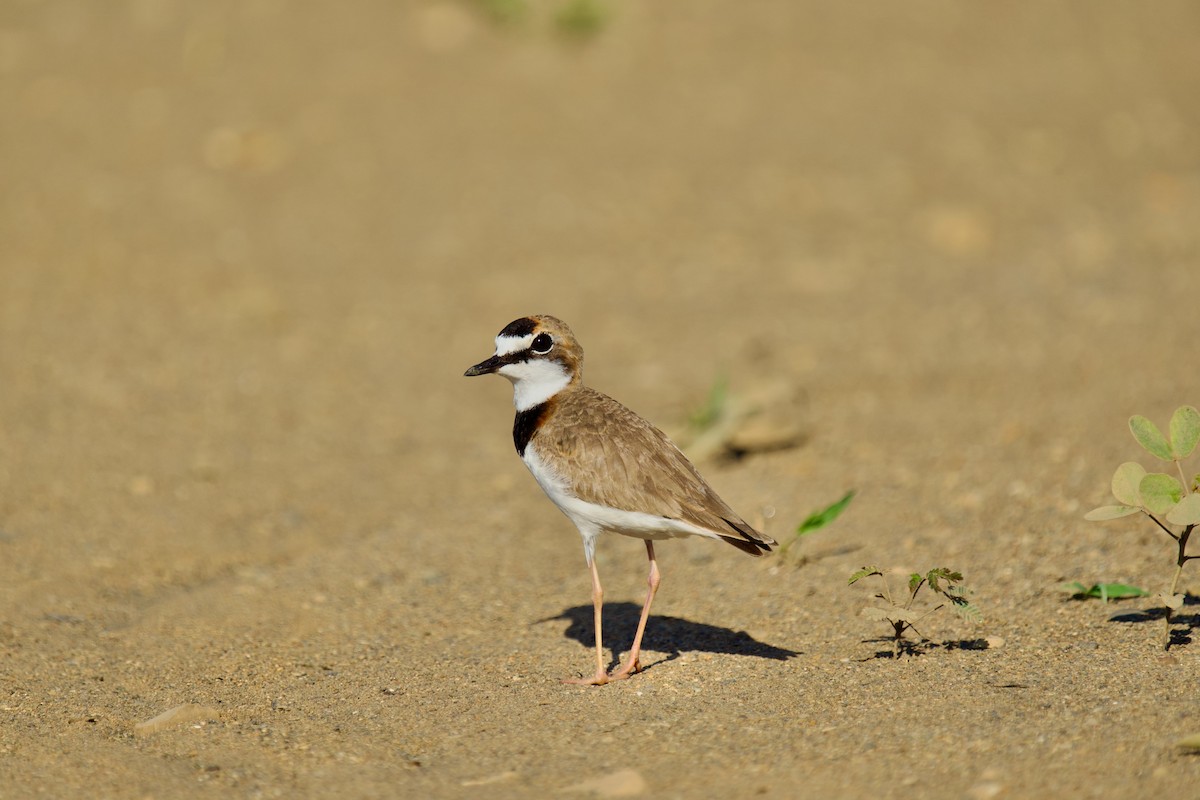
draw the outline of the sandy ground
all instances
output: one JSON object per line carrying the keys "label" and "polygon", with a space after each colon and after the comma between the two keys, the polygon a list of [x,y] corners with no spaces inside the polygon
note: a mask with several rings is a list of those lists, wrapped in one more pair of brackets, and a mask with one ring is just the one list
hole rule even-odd
{"label": "sandy ground", "polygon": [[[508,27],[459,2],[352,3],[15,0],[0,16],[0,796],[207,797],[1190,797],[1200,779],[1200,761],[1172,744],[1198,730],[1196,614],[1183,613],[1180,644],[1164,656],[1153,601],[1073,602],[1058,590],[1062,581],[1122,580],[1160,590],[1170,577],[1170,543],[1145,522],[1086,523],[1081,514],[1106,500],[1113,467],[1140,454],[1124,423],[1135,412],[1164,423],[1177,404],[1200,404],[1196,359],[1200,256],[1200,16],[1193,2],[959,3],[619,2],[593,39],[564,37],[548,0]],[[836,524],[799,545],[802,567],[699,540],[660,546],[663,584],[647,636],[648,670],[630,681],[595,689],[558,682],[590,668],[589,584],[576,531],[541,494],[512,452],[507,382],[460,377],[510,319],[538,311],[566,318],[588,350],[588,381],[666,427],[677,427],[723,374],[736,396],[781,383],[803,396],[804,446],[701,466],[728,502],[782,541],[805,515],[856,487],[860,495]],[[941,611],[926,630],[937,646],[896,662],[878,624],[858,616],[870,593],[845,579],[864,564],[961,568],[986,619],[974,625]],[[615,538],[600,543],[611,645],[627,649],[646,579],[642,546]],[[174,721],[135,727],[187,703]]]}

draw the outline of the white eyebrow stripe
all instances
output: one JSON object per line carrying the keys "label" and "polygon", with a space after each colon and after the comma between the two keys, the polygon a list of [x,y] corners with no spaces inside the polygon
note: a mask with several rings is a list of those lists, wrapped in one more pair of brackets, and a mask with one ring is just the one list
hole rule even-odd
{"label": "white eyebrow stripe", "polygon": [[496,349],[495,356],[503,356],[529,348],[534,338],[534,334],[530,334],[522,337],[516,337],[503,335],[497,336],[495,340]]}

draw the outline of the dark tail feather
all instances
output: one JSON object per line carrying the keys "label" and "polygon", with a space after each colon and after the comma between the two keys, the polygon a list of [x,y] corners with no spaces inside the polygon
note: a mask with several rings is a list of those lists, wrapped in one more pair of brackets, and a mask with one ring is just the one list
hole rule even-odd
{"label": "dark tail feather", "polygon": [[767,543],[760,542],[737,538],[730,536],[722,536],[723,540],[752,556],[760,556],[765,552],[771,552],[771,547]]}
{"label": "dark tail feather", "polygon": [[744,552],[756,557],[771,551],[771,545],[777,544],[774,540],[758,532],[743,522],[722,518],[728,525],[740,534],[743,538],[731,536],[722,536],[721,538]]}

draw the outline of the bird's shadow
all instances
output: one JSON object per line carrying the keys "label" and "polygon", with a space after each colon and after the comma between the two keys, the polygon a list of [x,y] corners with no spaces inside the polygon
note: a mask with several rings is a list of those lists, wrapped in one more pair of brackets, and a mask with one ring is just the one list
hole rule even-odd
{"label": "bird's shadow", "polygon": [[[668,653],[666,657],[643,666],[643,670],[651,668],[657,664],[676,659],[684,652],[695,651],[750,656],[783,661],[798,656],[799,652],[760,642],[745,632],[691,621],[675,617],[652,614],[648,620],[643,640],[643,650]],[[603,607],[604,646],[614,651],[613,667],[619,663],[617,656],[621,652],[627,652],[632,643],[640,616],[641,606],[630,602],[606,603]],[[593,606],[583,605],[569,608],[559,615],[541,620],[537,623],[566,619],[570,623],[564,632],[565,636],[589,647],[594,646]]]}

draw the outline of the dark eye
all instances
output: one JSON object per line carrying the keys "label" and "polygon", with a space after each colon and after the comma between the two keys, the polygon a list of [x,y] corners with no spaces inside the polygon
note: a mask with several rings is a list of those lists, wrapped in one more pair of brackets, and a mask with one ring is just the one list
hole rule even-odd
{"label": "dark eye", "polygon": [[534,353],[543,354],[548,353],[551,349],[553,345],[553,340],[551,336],[545,333],[541,333],[535,337],[532,343],[531,348]]}

